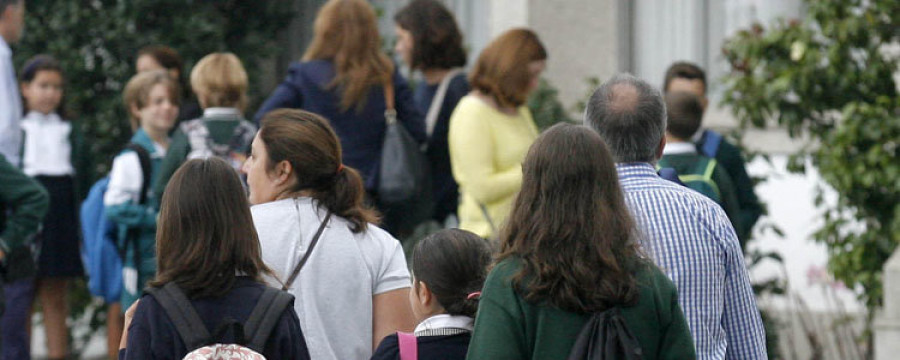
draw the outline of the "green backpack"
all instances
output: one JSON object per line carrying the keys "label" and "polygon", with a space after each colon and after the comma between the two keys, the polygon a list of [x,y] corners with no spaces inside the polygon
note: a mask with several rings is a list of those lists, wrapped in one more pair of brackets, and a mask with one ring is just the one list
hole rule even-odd
{"label": "green backpack", "polygon": [[[720,191],[716,183],[712,180],[712,176],[717,164],[717,160],[703,156],[699,160],[689,173],[679,173],[678,177],[685,186],[696,191],[713,200],[717,203],[722,204],[722,199]],[[659,160],[658,166],[663,168],[672,167],[664,158]]]}

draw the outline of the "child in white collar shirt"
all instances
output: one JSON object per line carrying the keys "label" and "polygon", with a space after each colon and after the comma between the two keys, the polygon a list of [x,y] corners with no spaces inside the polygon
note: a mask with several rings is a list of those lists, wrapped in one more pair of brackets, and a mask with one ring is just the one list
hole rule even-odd
{"label": "child in white collar shirt", "polygon": [[402,332],[386,337],[380,344],[372,357],[373,360],[414,360],[418,358],[444,360],[465,359],[478,306],[478,301],[491,259],[491,251],[487,242],[473,233],[457,229],[447,229],[436,233],[424,239],[415,247],[412,258],[413,285],[410,291],[410,304],[419,323],[412,334]]}

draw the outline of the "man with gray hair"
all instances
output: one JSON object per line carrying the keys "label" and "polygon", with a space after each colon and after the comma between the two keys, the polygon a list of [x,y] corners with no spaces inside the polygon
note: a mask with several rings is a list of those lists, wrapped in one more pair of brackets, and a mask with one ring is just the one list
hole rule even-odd
{"label": "man with gray hair", "polygon": [[646,82],[627,74],[622,74],[614,77],[599,87],[589,99],[585,113],[585,124],[598,132],[608,145],[617,163],[617,169],[627,204],[633,213],[640,229],[642,245],[651,255],[659,267],[672,279],[678,290],[680,304],[690,327],[699,359],[766,359],[765,334],[739,243],[733,227],[720,206],[701,194],[658,176],[655,167],[665,145],[666,109],[661,93]]}

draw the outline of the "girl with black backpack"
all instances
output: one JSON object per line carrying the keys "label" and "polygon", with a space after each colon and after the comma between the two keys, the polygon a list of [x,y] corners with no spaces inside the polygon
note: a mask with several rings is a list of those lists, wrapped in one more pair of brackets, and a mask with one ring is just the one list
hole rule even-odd
{"label": "girl with black backpack", "polygon": [[[587,127],[561,123],[549,129],[532,145],[523,164],[523,183],[514,203],[507,223],[500,233],[500,254],[485,283],[467,359],[685,359],[695,358],[692,338],[678,301],[675,286],[658,268],[640,254],[637,231],[621,192],[613,158],[602,139]],[[585,354],[585,350],[610,351],[601,356]]]}
{"label": "girl with black backpack", "polygon": [[240,179],[231,166],[221,159],[213,157],[205,160],[192,160],[184,164],[173,176],[162,199],[157,236],[157,275],[143,297],[126,312],[126,330],[122,338],[119,359],[215,359],[228,354],[248,359],[310,359],[297,314],[293,310],[293,295],[265,286],[262,277],[273,273],[262,261],[260,245]]}

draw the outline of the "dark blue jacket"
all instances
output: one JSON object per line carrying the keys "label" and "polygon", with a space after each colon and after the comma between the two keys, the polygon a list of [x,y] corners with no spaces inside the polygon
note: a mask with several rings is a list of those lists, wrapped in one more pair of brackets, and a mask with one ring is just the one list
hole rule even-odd
{"label": "dark blue jacket", "polygon": [[[330,61],[320,60],[297,62],[291,65],[285,79],[265,101],[255,115],[257,125],[266,113],[279,108],[292,108],[306,110],[320,115],[328,119],[338,136],[342,146],[344,164],[357,169],[364,178],[366,190],[374,190],[377,186],[377,177],[386,125],[384,117],[385,105],[383,88],[379,86],[370,89],[360,110],[355,106],[346,111],[340,109],[340,90],[330,86],[336,75],[334,67]],[[395,94],[395,103],[398,119],[415,139],[421,143],[425,143],[425,128],[422,115],[413,102],[412,92],[403,77],[396,70],[393,76]]]}
{"label": "dark blue jacket", "polygon": [[[417,337],[418,359],[442,360],[465,360],[471,336],[470,332],[462,334],[446,336],[423,336]],[[393,334],[384,338],[372,356],[371,360],[399,360],[399,345],[397,334]]]}
{"label": "dark blue jacket", "polygon": [[[431,167],[432,186],[435,205],[433,218],[438,221],[443,221],[448,215],[457,213],[459,199],[458,186],[452,174],[448,143],[449,121],[454,109],[461,98],[468,94],[470,89],[464,73],[458,73],[450,82],[437,118],[433,132],[428,142],[428,148],[426,152],[426,156]],[[427,114],[440,84],[429,85],[422,80],[416,88],[414,94],[415,103],[421,114]]]}

